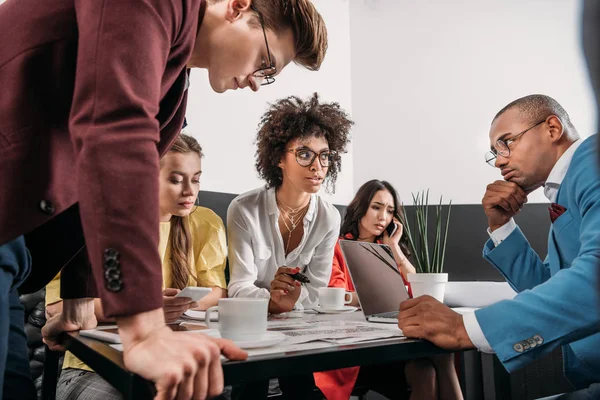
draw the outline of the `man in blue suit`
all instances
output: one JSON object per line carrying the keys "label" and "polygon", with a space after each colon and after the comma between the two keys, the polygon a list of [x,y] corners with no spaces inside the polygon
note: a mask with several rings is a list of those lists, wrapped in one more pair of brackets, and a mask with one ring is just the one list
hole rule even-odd
{"label": "man in blue suit", "polygon": [[[576,390],[600,382],[600,328],[599,295],[597,290],[600,256],[600,178],[597,162],[597,135],[585,139],[580,139],[565,110],[552,98],[542,95],[530,95],[514,101],[502,109],[493,120],[490,131],[491,151],[488,155],[487,162],[500,169],[504,179],[488,185],[482,203],[488,219],[490,239],[484,246],[483,256],[499,270],[518,294],[514,299],[499,302],[463,317],[427,295],[406,301],[400,306],[399,325],[407,336],[427,339],[441,347],[452,349],[477,348],[486,352],[495,352],[507,370],[512,372],[562,345],[565,376]],[[536,254],[513,219],[527,201],[527,195],[541,186],[551,203],[550,214],[552,222],[548,240],[548,256],[544,261]]]}

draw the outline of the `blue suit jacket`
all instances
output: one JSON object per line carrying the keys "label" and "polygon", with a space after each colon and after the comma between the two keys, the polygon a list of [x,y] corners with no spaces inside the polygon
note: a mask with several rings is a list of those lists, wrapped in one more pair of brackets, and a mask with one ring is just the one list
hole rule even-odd
{"label": "blue suit jacket", "polygon": [[532,248],[518,227],[496,248],[490,239],[484,246],[483,256],[503,274],[508,282],[519,294],[513,299],[499,302],[476,312],[476,317],[486,338],[507,370],[512,372],[562,345],[565,376],[577,388],[587,387],[591,382],[600,382],[600,300],[598,283],[600,266],[600,175],[598,171],[596,151],[597,134],[584,141],[576,151],[558,193],[557,202],[568,210],[554,221],[550,229],[548,243],[548,255],[543,262]]}

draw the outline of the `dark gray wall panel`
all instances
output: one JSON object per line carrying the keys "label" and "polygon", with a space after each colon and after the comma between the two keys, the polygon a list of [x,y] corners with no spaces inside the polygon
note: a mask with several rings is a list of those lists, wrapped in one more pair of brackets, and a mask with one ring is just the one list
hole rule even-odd
{"label": "dark gray wall panel", "polygon": [[[503,281],[503,276],[481,257],[483,246],[488,237],[486,230],[487,226],[487,221],[481,205],[453,205],[451,215],[445,265],[451,281]],[[543,259],[547,252],[547,237],[550,224],[548,213],[548,206],[544,204],[527,204],[517,216],[516,221],[527,237],[534,249]],[[221,216],[225,224],[227,209],[235,194],[201,191],[199,195],[199,204],[211,209]],[[414,224],[413,206],[407,206],[407,214],[409,221]],[[430,212],[430,223],[433,228],[433,218],[434,212],[433,208]],[[335,205],[343,215],[346,206]]]}

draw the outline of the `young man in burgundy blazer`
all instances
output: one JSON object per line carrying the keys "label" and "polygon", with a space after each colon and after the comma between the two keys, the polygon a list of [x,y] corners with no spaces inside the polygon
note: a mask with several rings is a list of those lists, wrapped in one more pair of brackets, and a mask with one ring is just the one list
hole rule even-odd
{"label": "young man in burgundy blazer", "polygon": [[291,60],[311,70],[318,70],[328,47],[325,24],[309,0],[207,0],[149,0],[138,2],[127,0],[55,0],[41,4],[35,0],[6,0],[0,7],[0,386],[4,377],[5,399],[13,395],[14,385],[21,399],[28,380],[22,317],[16,290],[30,274],[21,291],[31,291],[41,288],[62,268],[64,312],[47,323],[42,333],[47,344],[58,347],[55,338],[62,332],[95,327],[92,296],[101,297],[106,316],[116,317],[124,347],[124,364],[132,371],[155,382],[159,398],[203,398],[221,393],[223,382],[219,353],[239,360],[247,355],[229,342],[173,333],[165,324],[162,308],[161,264],[158,255],[158,161],[179,133],[184,119],[189,67],[207,68],[211,87],[217,92],[248,87],[254,91],[269,83]]}

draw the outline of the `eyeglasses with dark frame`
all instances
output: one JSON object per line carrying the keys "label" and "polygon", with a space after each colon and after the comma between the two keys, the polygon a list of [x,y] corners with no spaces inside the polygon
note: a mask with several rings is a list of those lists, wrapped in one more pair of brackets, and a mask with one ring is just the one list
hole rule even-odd
{"label": "eyeglasses with dark frame", "polygon": [[250,5],[251,9],[257,14],[263,31],[267,52],[268,66],[262,67],[253,72],[254,77],[262,80],[261,86],[271,85],[275,80],[274,76],[277,72],[276,67],[272,61],[268,43],[267,38],[266,32],[263,19],[261,13],[256,9],[254,5]]}
{"label": "eyeglasses with dark frame", "polygon": [[[285,152],[290,152],[295,154],[295,157],[298,164],[304,167],[310,167],[314,162],[317,157],[317,153],[309,149],[305,148],[299,148],[295,149],[290,149]],[[318,153],[319,164],[323,167],[329,167],[334,160],[338,152],[331,150],[325,150]]]}
{"label": "eyeglasses with dark frame", "polygon": [[485,153],[485,160],[488,165],[495,167],[495,163],[498,155],[500,155],[505,158],[511,157],[510,156],[511,151],[509,146],[523,135],[532,129],[545,122],[548,118],[548,117],[536,123],[532,126],[528,128],[523,131],[518,133],[509,139],[498,139],[495,144],[493,150]]}

